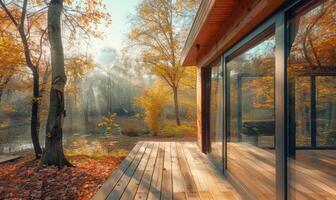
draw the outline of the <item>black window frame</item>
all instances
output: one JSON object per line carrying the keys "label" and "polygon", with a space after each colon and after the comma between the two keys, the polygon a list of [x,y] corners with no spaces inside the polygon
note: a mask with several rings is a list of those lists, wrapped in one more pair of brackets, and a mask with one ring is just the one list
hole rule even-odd
{"label": "black window frame", "polygon": [[251,192],[236,178],[227,170],[227,140],[229,124],[228,120],[229,112],[228,86],[227,71],[227,63],[234,57],[258,44],[258,41],[265,38],[265,33],[274,28],[275,46],[275,119],[275,144],[276,164],[275,168],[276,172],[275,176],[276,180],[276,200],[285,200],[289,199],[288,178],[288,163],[287,163],[289,148],[289,135],[290,131],[289,122],[290,117],[288,109],[287,80],[287,63],[289,42],[288,21],[293,12],[302,12],[311,6],[322,1],[320,0],[293,0],[286,3],[254,29],[221,55],[218,59],[221,59],[222,78],[223,90],[222,110],[223,116],[223,141],[222,166],[220,169],[223,173],[238,190],[246,199],[255,199]]}

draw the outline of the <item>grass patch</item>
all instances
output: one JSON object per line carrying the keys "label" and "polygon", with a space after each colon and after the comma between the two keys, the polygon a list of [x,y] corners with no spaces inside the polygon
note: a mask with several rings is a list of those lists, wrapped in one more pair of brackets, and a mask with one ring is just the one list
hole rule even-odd
{"label": "grass patch", "polygon": [[189,125],[185,124],[179,126],[168,124],[166,126],[165,124],[160,133],[161,136],[166,137],[175,137],[192,136],[196,136],[197,132],[197,130],[196,126]]}

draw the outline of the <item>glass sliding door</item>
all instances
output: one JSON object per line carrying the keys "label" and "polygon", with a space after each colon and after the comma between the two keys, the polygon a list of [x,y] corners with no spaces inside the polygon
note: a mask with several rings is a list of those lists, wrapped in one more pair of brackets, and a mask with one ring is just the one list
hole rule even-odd
{"label": "glass sliding door", "polygon": [[210,154],[213,159],[218,167],[222,169],[223,163],[223,157],[222,153],[223,143],[223,110],[222,108],[223,104],[222,100],[223,96],[222,77],[222,71],[220,59],[218,59],[215,63],[211,65],[211,70],[210,93],[210,118],[209,122],[210,142]]}
{"label": "glass sliding door", "polygon": [[324,1],[312,1],[290,11],[288,18],[288,40],[287,83],[288,109],[289,125],[288,132],[288,167],[289,199],[336,199],[336,84],[336,0],[326,0]]}
{"label": "glass sliding door", "polygon": [[310,77],[302,76],[298,76],[300,77],[296,77],[296,79],[294,87],[300,89],[294,90],[297,103],[298,102],[302,102],[299,104],[295,104],[295,110],[297,114],[295,115],[295,119],[298,123],[297,122],[295,128],[297,131],[295,140],[297,145],[301,147],[309,147],[311,143],[311,115],[310,117],[311,109],[311,79]]}
{"label": "glass sliding door", "polygon": [[273,27],[269,29],[265,33],[249,42],[235,53],[227,58],[226,67],[226,75],[227,111],[226,115],[227,123],[227,170],[237,179],[258,199],[275,199],[275,140],[274,85],[275,63],[275,40]]}
{"label": "glass sliding door", "polygon": [[336,74],[333,76],[317,76],[316,79],[316,133],[317,131],[316,137],[317,147],[336,147]]}

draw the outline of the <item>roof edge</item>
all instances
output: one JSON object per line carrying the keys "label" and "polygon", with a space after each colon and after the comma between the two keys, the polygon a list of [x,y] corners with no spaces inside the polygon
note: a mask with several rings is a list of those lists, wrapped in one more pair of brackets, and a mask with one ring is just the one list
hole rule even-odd
{"label": "roof edge", "polygon": [[215,0],[203,0],[201,3],[197,12],[191,28],[189,32],[188,36],[181,54],[182,54],[180,62],[182,66],[184,66],[188,53],[193,46],[195,41],[205,22],[215,2]]}

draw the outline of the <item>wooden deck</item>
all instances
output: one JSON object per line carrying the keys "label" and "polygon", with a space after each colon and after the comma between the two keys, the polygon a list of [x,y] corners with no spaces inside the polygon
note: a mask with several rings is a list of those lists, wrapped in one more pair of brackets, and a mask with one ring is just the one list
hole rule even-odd
{"label": "wooden deck", "polygon": [[21,157],[22,156],[14,155],[0,155],[0,164],[3,163],[15,160]]}
{"label": "wooden deck", "polygon": [[[289,159],[290,168],[288,169],[289,175],[289,192],[292,199],[304,200],[309,199],[336,199],[336,150],[297,150],[296,160],[292,159]],[[275,199],[276,186],[275,183],[275,155],[273,150],[265,150],[246,143],[228,143],[228,170],[248,188],[254,194],[257,199],[266,200],[271,200]]]}
{"label": "wooden deck", "polygon": [[127,200],[136,199],[186,199],[229,200],[240,199],[239,195],[222,175],[216,171],[205,156],[200,152],[195,143],[191,142],[138,142],[124,161],[120,165],[112,175],[103,185],[93,198],[95,200],[109,199],[114,200],[123,199]]}

